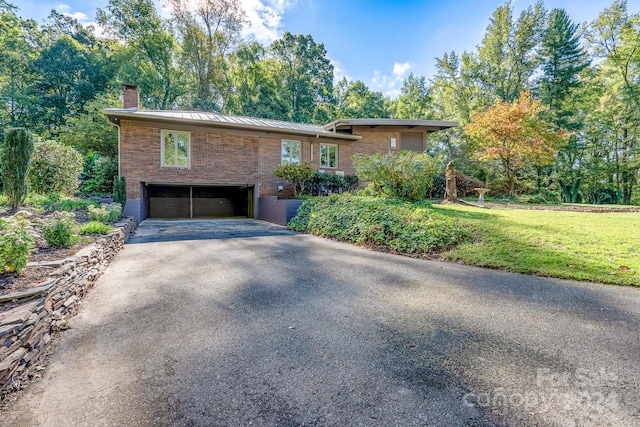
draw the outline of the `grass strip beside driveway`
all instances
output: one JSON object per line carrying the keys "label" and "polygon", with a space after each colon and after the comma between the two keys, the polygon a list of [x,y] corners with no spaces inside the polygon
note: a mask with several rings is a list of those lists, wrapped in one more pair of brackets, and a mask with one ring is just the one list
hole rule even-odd
{"label": "grass strip beside driveway", "polygon": [[640,213],[598,213],[540,210],[500,209],[490,209],[458,205],[434,205],[433,209],[438,213],[449,216],[470,229],[475,237],[444,253],[446,259],[484,267],[488,267],[521,273],[622,285],[640,286]]}

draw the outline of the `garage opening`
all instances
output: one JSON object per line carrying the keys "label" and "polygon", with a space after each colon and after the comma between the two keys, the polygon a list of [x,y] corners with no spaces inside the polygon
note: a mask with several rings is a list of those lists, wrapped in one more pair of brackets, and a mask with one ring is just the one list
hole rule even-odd
{"label": "garage opening", "polygon": [[218,218],[241,217],[253,217],[254,186],[211,186],[207,185],[189,186],[149,184],[146,188],[147,211],[150,218]]}

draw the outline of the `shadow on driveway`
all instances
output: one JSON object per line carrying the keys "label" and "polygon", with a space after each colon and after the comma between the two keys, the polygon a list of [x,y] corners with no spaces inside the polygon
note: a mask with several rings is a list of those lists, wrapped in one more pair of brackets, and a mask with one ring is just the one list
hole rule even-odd
{"label": "shadow on driveway", "polygon": [[138,229],[128,240],[126,244],[135,244],[157,242],[222,239],[272,236],[297,234],[282,226],[258,220],[240,218],[236,219],[214,219],[192,220],[167,220],[147,219],[140,223]]}

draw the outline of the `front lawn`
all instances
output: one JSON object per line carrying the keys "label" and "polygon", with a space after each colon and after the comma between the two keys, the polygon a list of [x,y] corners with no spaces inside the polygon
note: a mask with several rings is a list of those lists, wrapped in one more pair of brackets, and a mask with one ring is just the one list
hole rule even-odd
{"label": "front lawn", "polygon": [[458,221],[471,231],[475,237],[442,254],[446,259],[478,266],[494,268],[520,273],[614,284],[640,286],[640,213],[608,212],[604,213],[498,208],[489,209],[458,205],[433,205],[434,211]]}

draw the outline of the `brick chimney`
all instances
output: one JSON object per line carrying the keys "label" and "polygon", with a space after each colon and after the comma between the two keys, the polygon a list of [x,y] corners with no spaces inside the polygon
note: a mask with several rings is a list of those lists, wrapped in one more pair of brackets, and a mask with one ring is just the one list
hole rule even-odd
{"label": "brick chimney", "polygon": [[124,108],[127,109],[131,108],[134,109],[139,109],[139,87],[135,85],[131,85],[123,84],[123,92]]}

